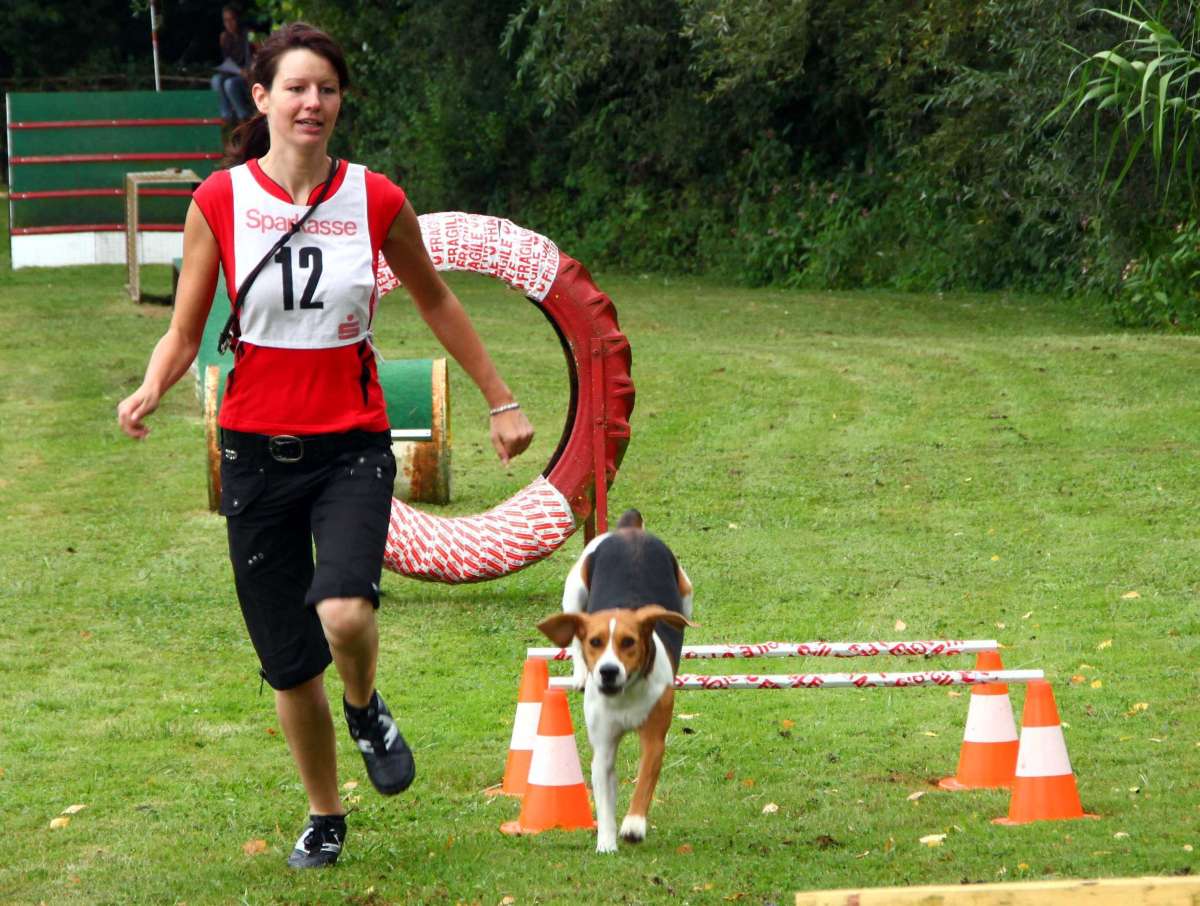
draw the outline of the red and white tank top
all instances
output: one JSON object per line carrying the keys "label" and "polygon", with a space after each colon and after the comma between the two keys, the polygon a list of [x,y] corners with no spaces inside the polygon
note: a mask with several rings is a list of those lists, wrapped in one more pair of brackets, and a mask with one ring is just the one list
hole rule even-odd
{"label": "red and white tank top", "polygon": [[[263,267],[250,289],[240,311],[241,336],[218,420],[223,428],[256,433],[319,434],[361,429],[381,432],[389,426],[368,335],[376,301],[375,266],[383,240],[406,200],[402,188],[359,165],[342,163],[325,200],[293,238]],[[307,211],[309,205],[298,205],[252,161],[211,175],[197,190],[193,197],[217,239],[228,295],[233,299],[241,282],[281,236]],[[310,205],[321,192],[318,186],[307,201]]]}

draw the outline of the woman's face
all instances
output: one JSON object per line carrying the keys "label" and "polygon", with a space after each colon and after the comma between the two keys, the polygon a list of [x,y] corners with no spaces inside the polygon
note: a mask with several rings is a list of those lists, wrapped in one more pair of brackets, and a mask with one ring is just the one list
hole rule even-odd
{"label": "woman's face", "polygon": [[281,142],[299,147],[326,146],[339,113],[342,96],[337,73],[332,64],[322,56],[303,47],[288,51],[280,57],[274,79],[269,89],[257,82],[251,90],[258,110],[266,115],[273,148]]}

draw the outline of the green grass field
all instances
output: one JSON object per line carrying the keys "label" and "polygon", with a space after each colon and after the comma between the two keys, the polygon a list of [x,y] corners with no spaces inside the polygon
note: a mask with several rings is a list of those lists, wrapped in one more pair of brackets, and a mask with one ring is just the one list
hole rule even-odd
{"label": "green grass field", "polygon": [[[380,684],[417,754],[418,782],[394,800],[376,796],[344,731],[338,749],[353,816],[344,860],[331,872],[294,874],[282,863],[303,822],[304,802],[234,600],[221,518],[206,511],[201,419],[188,381],[175,388],[141,445],[118,434],[114,407],[137,383],[170,312],[128,302],[119,267],[13,271],[0,259],[0,808],[7,834],[0,857],[0,904],[61,903],[715,903],[788,904],[797,889],[1194,872],[1200,839],[1200,719],[1197,715],[1200,551],[1195,525],[1200,495],[1200,338],[1116,332],[1104,321],[1057,300],[1009,296],[844,295],[759,291],[650,276],[595,275],[615,301],[634,352],[633,438],[612,493],[611,513],[635,504],[678,554],[697,585],[694,642],[943,637],[1000,639],[1007,668],[1042,667],[1053,682],[1084,805],[1102,820],[995,827],[1009,800],[1003,792],[942,794],[930,782],[954,772],[968,699],[947,689],[681,693],[647,842],[600,859],[590,834],[561,832],[514,840],[497,832],[519,804],[481,794],[503,771],[524,647],[544,643],[533,626],[558,608],[562,578],[583,540],[527,571],[494,583],[446,588],[386,575]],[[452,371],[455,499],[446,512],[480,512],[526,484],[544,465],[563,427],[567,380],[556,338],[536,309],[492,282],[453,281],[539,432],[534,449],[505,471],[487,445],[484,403],[459,371]],[[378,336],[387,355],[421,357],[437,352],[412,308],[397,295],[384,300]],[[936,662],[737,662],[739,673],[971,666],[963,658]],[[622,808],[631,790],[636,744],[621,751]],[[50,821],[75,804],[87,806],[57,830]],[[149,268],[147,282],[165,292],[166,269]],[[591,758],[574,701],[581,756]],[[926,834],[947,834],[936,849],[918,842]]]}

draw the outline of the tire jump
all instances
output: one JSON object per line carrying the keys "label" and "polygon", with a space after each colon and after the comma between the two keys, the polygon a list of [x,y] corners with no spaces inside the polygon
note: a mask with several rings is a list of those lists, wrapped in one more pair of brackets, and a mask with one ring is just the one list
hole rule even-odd
{"label": "tire jump", "polygon": [[[635,402],[630,344],[620,331],[613,301],[596,286],[586,269],[547,238],[501,218],[448,211],[420,216],[421,235],[435,267],[440,271],[468,271],[492,276],[519,290],[548,318],[563,345],[570,383],[570,404],[561,439],[547,466],[534,481],[506,501],[481,514],[463,517],[441,517],[422,512],[394,498],[383,566],[411,578],[456,584],[500,578],[553,554],[588,518],[597,517],[603,531],[608,486],[612,484],[630,438],[629,417]],[[400,284],[380,257],[378,283],[380,297]],[[595,476],[605,476],[599,487]]]}

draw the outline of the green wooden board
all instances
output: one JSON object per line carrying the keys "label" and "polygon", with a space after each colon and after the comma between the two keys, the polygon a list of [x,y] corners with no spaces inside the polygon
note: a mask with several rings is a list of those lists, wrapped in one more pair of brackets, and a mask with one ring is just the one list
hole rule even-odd
{"label": "green wooden board", "polygon": [[[58,121],[186,118],[220,118],[216,95],[210,89],[161,92],[102,92],[12,93],[7,96],[9,124]],[[127,153],[171,154],[220,153],[222,149],[220,124],[171,126],[75,127],[8,131],[10,157]],[[130,172],[158,171],[170,168],[191,169],[202,179],[213,171],[220,160],[174,157],[161,160],[10,164],[11,193],[103,188],[124,189],[125,175]],[[124,223],[124,196],[106,198],[44,199],[12,199],[10,226],[15,228],[92,223]],[[163,199],[142,196],[138,215],[143,222],[182,224],[189,200],[181,198]]]}

